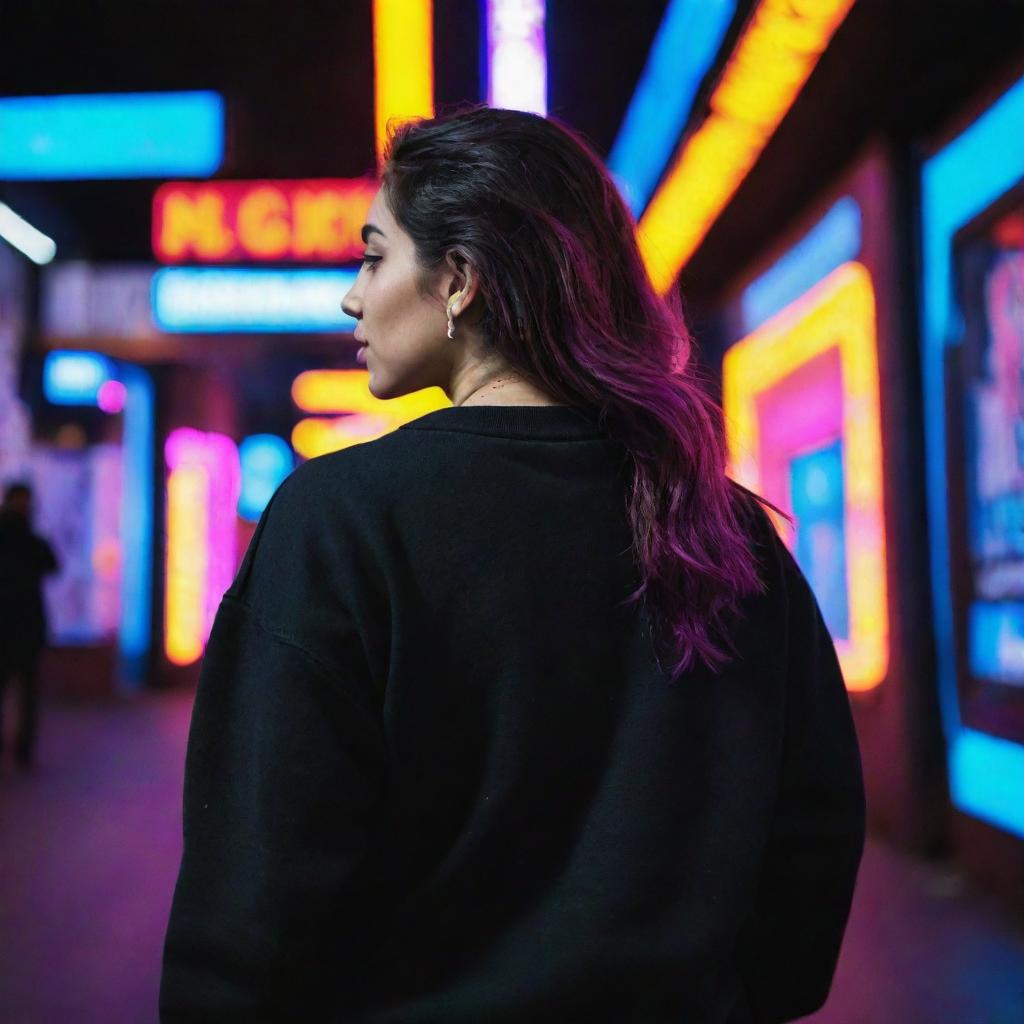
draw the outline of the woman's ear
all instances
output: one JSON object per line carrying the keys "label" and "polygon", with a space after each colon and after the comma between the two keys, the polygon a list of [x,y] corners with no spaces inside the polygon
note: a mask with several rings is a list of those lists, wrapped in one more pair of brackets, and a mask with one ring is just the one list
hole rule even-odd
{"label": "woman's ear", "polygon": [[445,257],[447,266],[443,281],[446,306],[450,304],[453,315],[457,315],[465,311],[473,301],[478,289],[478,276],[473,265],[462,250],[450,250]]}

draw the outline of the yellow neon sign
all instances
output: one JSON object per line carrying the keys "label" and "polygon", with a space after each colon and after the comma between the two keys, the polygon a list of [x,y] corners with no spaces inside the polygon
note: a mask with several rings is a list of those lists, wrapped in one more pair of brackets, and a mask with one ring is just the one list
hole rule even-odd
{"label": "yellow neon sign", "polygon": [[208,552],[208,480],[205,468],[185,465],[173,469],[167,480],[167,537],[165,595],[165,652],[172,665],[187,665],[196,661],[202,653],[204,645],[204,615]]}
{"label": "yellow neon sign", "polygon": [[760,0],[710,99],[710,113],[700,127],[684,142],[662,185],[655,193],[638,224],[638,241],[650,278],[659,293],[668,290],[738,188],[796,98],[854,0]]}
{"label": "yellow neon sign", "polygon": [[842,381],[842,427],[844,462],[844,514],[849,587],[850,638],[836,638],[836,646],[848,689],[868,690],[882,682],[888,667],[889,635],[883,495],[882,453],[875,301],[870,274],[861,263],[851,262],[841,266],[804,295],[727,351],[723,361],[723,405],[730,458],[729,473],[736,481],[761,493],[758,398],[827,350],[838,348]]}
{"label": "yellow neon sign", "polygon": [[361,370],[314,370],[301,373],[293,382],[291,392],[296,406],[304,412],[315,414],[302,420],[293,428],[291,439],[293,448],[298,455],[307,459],[381,436],[422,415],[451,404],[441,388],[431,387],[386,401],[376,398],[368,389],[368,372]]}
{"label": "yellow neon sign", "polygon": [[431,0],[373,0],[373,24],[375,75],[375,135],[378,166],[381,162],[389,120],[403,121],[417,117],[434,117],[433,88],[433,5]]}

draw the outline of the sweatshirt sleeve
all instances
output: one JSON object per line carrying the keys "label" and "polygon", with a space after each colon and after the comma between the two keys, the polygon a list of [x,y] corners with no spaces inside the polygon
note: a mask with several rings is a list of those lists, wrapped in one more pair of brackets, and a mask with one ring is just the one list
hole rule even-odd
{"label": "sweatshirt sleeve", "polygon": [[[203,660],[186,750],[183,814],[184,848],[164,944],[159,1004],[162,1024],[292,1021],[315,1022],[339,1020],[353,993],[358,937],[368,914],[361,876],[386,773],[385,743],[377,712],[364,694],[360,664],[328,664],[278,619],[275,601],[293,601],[300,586],[293,580],[275,590],[266,575],[286,549],[292,551],[298,565],[306,539],[300,522],[281,512],[289,503],[278,500],[265,511],[236,580],[219,606]],[[335,618],[339,650],[358,651],[358,642],[344,639],[355,627],[339,610]]]}
{"label": "sweatshirt sleeve", "polygon": [[788,677],[780,787],[755,903],[738,948],[738,962],[746,987],[754,1024],[777,1024],[808,1015],[823,1005],[829,993],[850,908],[865,837],[865,800],[860,756],[849,700],[835,649],[814,594],[793,556],[772,530],[782,570],[788,607]]}

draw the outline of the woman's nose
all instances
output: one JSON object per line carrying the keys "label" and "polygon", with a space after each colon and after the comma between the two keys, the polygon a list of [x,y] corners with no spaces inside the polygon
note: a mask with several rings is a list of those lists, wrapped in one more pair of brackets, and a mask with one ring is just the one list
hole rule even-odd
{"label": "woman's nose", "polygon": [[341,310],[348,316],[357,319],[361,316],[361,311],[359,305],[355,300],[354,288],[344,295],[341,302]]}

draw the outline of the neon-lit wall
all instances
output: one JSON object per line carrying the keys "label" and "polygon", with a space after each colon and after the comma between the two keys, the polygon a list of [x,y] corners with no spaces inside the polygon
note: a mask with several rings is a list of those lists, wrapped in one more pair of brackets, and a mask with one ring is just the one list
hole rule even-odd
{"label": "neon-lit wall", "polygon": [[77,449],[59,448],[45,443],[33,447],[31,476],[35,491],[35,528],[53,546],[61,571],[48,577],[44,582],[51,642],[55,645],[103,643],[114,639],[119,625],[121,560],[120,515],[122,456],[119,444],[101,443]]}

